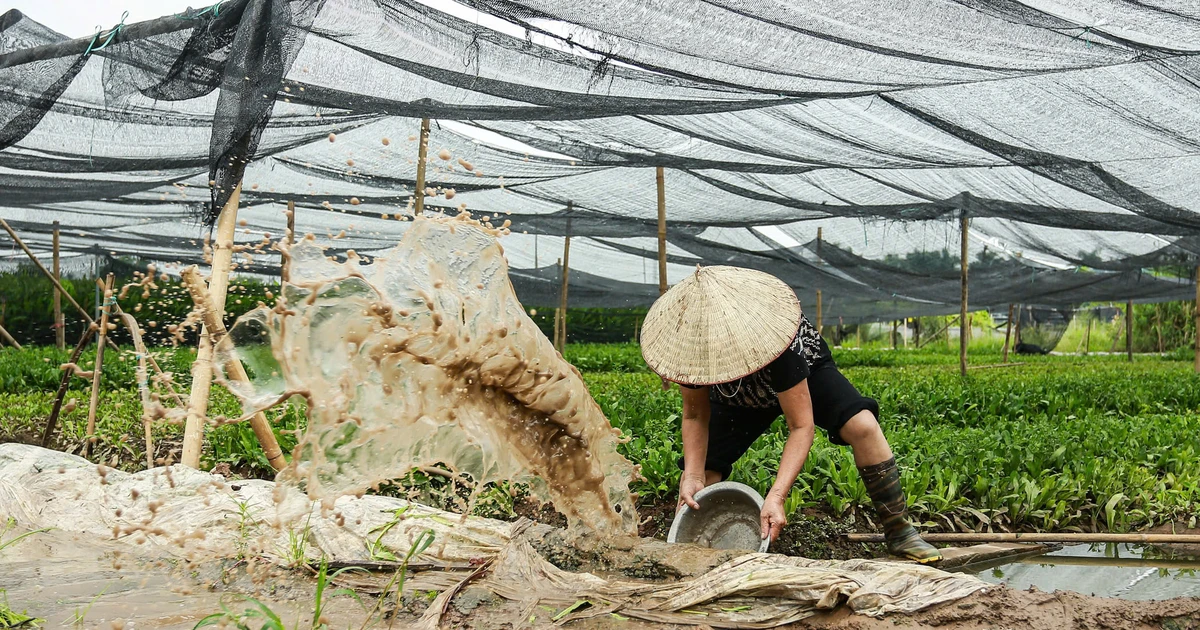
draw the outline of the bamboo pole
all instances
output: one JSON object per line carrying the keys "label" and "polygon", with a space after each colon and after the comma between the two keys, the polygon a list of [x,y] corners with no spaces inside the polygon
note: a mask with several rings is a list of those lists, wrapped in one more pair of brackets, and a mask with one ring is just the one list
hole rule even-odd
{"label": "bamboo pole", "polygon": [[[96,325],[96,320],[84,309],[78,303],[69,293],[65,291],[59,282],[49,270],[43,265],[4,219],[0,217],[0,225],[11,237],[33,262],[38,269],[51,281],[54,286],[83,317],[89,326]],[[114,350],[118,349],[115,343],[110,339],[106,339],[107,344]]]}
{"label": "bamboo pole", "polygon": [[1,324],[0,327],[0,335],[4,340],[6,342],[18,350],[22,350],[22,347],[8,332]]}
{"label": "bamboo pole", "polygon": [[[560,335],[557,341],[557,348],[560,353],[564,350],[567,336],[569,276],[570,234],[570,219],[568,216],[566,235],[564,241],[564,250],[562,262],[562,268],[560,292],[560,308],[561,312],[560,327]],[[572,203],[568,201],[567,210],[569,214],[572,209]]]}
{"label": "bamboo pole", "polygon": [[[70,379],[74,374],[74,370],[62,370],[59,388],[44,430],[41,442],[42,448],[49,448],[52,435],[56,427]],[[74,364],[78,362],[79,358],[94,332],[91,326],[86,326],[79,340],[70,357],[68,363]]]}
{"label": "bamboo pole", "polygon": [[822,292],[819,288],[816,292],[816,326],[819,334],[822,333],[823,327],[823,315]]}
{"label": "bamboo pole", "polygon": [[1003,354],[1002,363],[1008,363],[1012,330],[1013,326],[1014,304],[1010,303],[1008,310],[1008,316],[1006,324],[1006,329],[1005,340],[1002,353]]}
{"label": "bamboo pole", "polygon": [[418,155],[415,196],[414,213],[418,215],[423,213],[424,204],[428,142],[430,131],[430,118],[423,118],[420,129]]}
{"label": "bamboo pole", "polygon": [[659,165],[656,169],[657,205],[658,226],[657,230],[658,244],[658,279],[660,296],[667,291],[667,235],[664,168]]}
{"label": "bamboo pole", "polygon": [[[202,449],[204,429],[213,374],[213,348],[208,331],[202,326],[196,358],[192,366],[192,383],[180,463],[193,468],[198,468]],[[228,285],[228,277],[232,261],[233,245],[241,187],[240,182],[235,188],[218,218],[212,258],[211,275],[207,289],[218,320],[223,317]]]}
{"label": "bamboo pole", "polygon": [[[210,349],[214,349],[228,334],[221,319],[221,311],[214,302],[211,285],[207,288],[194,265],[183,272],[182,278],[196,307],[200,310],[204,323],[205,335],[210,341]],[[275,470],[282,470],[287,464],[266,414],[260,411],[254,414],[250,419],[250,425],[263,450],[265,456]],[[240,360],[233,358],[224,364],[229,380],[249,384],[250,380]],[[211,380],[212,371],[210,367],[209,375]]]}
{"label": "bamboo pole", "polygon": [[[555,307],[554,315],[554,319],[552,343],[556,350],[559,348],[559,343],[562,313],[561,306]],[[556,261],[555,268],[561,284],[562,272],[562,261],[561,258]]]}
{"label": "bamboo pole", "polygon": [[970,322],[968,315],[969,241],[968,205],[970,195],[964,191],[963,195],[960,221],[961,227],[960,245],[961,249],[960,256],[961,278],[960,327],[959,354],[960,374],[966,377],[968,364],[967,353]]}
{"label": "bamboo pole", "polygon": [[1092,318],[1090,317],[1090,313],[1088,313],[1087,317],[1085,334],[1084,341],[1084,348],[1083,353],[1086,357],[1090,352],[1090,332],[1092,328]]}
{"label": "bamboo pole", "polygon": [[947,323],[926,339],[924,343],[918,346],[918,348],[922,347],[927,344],[936,339],[937,336],[946,331],[954,324],[954,317],[951,317],[947,322]]}
{"label": "bamboo pole", "polygon": [[1196,322],[1195,356],[1194,357],[1194,369],[1196,373],[1200,373],[1200,264],[1196,269],[1196,306],[1195,310]]}
{"label": "bamboo pole", "polygon": [[[981,533],[926,533],[921,535],[924,540],[931,543],[977,543],[1000,542],[1058,543],[1125,543],[1158,544],[1200,544],[1200,535],[1194,534],[1085,533],[1017,533],[983,532]],[[873,533],[854,533],[844,535],[849,542],[884,542],[884,535]]]}
{"label": "bamboo pole", "polygon": [[[287,204],[287,210],[286,215],[287,227],[285,235],[285,240],[288,250],[294,244],[295,216],[295,201],[289,200]],[[281,254],[281,284],[289,282],[288,257]]]}
{"label": "bamboo pole", "polygon": [[97,348],[93,371],[87,422],[87,431],[83,454],[86,459],[90,454],[91,446],[95,438],[96,418],[100,392],[105,343],[111,306],[115,301],[113,290],[114,277],[111,272],[106,277],[103,295],[104,299],[101,311],[101,317],[97,334]]}
{"label": "bamboo pole", "polygon": [[1133,342],[1132,338],[1133,332],[1133,312],[1132,314],[1133,305],[1132,300],[1127,300],[1125,321],[1126,327],[1126,346],[1128,361],[1133,362]]}
{"label": "bamboo pole", "polygon": [[[65,349],[65,340],[64,319],[61,306],[61,294],[56,286],[53,295],[53,310],[56,345],[60,350]],[[60,255],[60,238],[59,221],[55,220],[53,224],[52,241],[52,272],[55,279],[61,284]]]}

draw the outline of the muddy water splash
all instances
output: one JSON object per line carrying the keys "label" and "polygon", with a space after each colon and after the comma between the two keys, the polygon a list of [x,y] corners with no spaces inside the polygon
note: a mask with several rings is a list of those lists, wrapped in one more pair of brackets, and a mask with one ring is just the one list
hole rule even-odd
{"label": "muddy water splash", "polygon": [[418,218],[396,248],[368,263],[352,253],[344,264],[330,259],[310,237],[292,246],[289,256],[290,283],[280,304],[250,312],[237,321],[225,349],[238,355],[254,375],[249,387],[230,383],[251,412],[294,393],[308,398],[309,426],[280,481],[293,482],[330,507],[337,496],[361,492],[381,482],[400,477],[414,468],[442,463],[471,476],[477,489],[489,482],[510,481],[527,484],[538,498],[551,500],[573,526],[614,533],[636,534],[636,514],[628,489],[636,469],[616,451],[618,436],[588,392],[576,368],[565,362],[520,306],[507,275],[507,265],[495,232],[467,218]]}

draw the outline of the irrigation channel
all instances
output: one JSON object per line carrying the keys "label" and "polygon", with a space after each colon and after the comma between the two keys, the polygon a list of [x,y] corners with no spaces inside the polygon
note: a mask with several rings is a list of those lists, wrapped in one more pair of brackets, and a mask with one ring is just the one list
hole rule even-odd
{"label": "irrigation channel", "polygon": [[1182,597],[1200,597],[1200,557],[1183,552],[1174,553],[1167,549],[1121,545],[1071,545],[1044,555],[1029,557],[988,568],[970,567],[980,579],[1018,589],[1034,587],[1044,591],[1066,590],[1101,597],[1112,597],[1131,600],[1158,600]]}

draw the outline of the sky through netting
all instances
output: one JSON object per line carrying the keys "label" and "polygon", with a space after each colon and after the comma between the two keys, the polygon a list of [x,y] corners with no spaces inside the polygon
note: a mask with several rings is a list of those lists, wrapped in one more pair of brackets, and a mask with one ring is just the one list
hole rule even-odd
{"label": "sky through netting", "polygon": [[[1012,302],[1060,307],[1098,301],[1190,299],[1200,243],[1200,3],[933,0],[816,2],[613,0],[602,2],[467,0],[430,5],[404,0],[233,0],[72,41],[12,10],[0,17],[0,214],[41,253],[50,251],[52,221],[60,221],[64,251],[81,257],[100,252],[164,262],[201,263],[208,228],[238,183],[242,183],[238,241],[247,244],[284,233],[286,203],[295,202],[297,231],[329,240],[331,251],[369,256],[392,247],[411,223],[420,118],[432,118],[426,209],[511,220],[512,234],[502,239],[518,295],[527,305],[557,304],[563,236],[571,235],[571,306],[646,306],[658,295],[656,167],[664,167],[668,229],[667,280],[673,284],[700,264],[732,264],[770,271],[793,286],[808,309],[821,289],[825,317],[856,321],[958,312],[959,217],[970,218],[971,305],[1001,308]],[[277,254],[239,260],[241,272],[277,275]],[[22,253],[6,244],[0,260],[14,265]]]}

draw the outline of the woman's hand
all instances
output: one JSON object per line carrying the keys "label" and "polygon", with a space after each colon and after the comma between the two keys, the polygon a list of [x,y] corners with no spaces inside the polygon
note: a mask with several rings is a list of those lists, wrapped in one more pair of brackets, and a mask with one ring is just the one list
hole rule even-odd
{"label": "woman's hand", "polygon": [[787,523],[784,507],[783,499],[771,492],[765,500],[760,516],[761,524],[761,539],[777,540],[783,528]]}
{"label": "woman's hand", "polygon": [[699,510],[700,506],[693,496],[705,487],[705,483],[704,474],[697,475],[684,473],[681,478],[680,483],[680,493],[679,502],[677,508],[685,503],[692,509]]}

